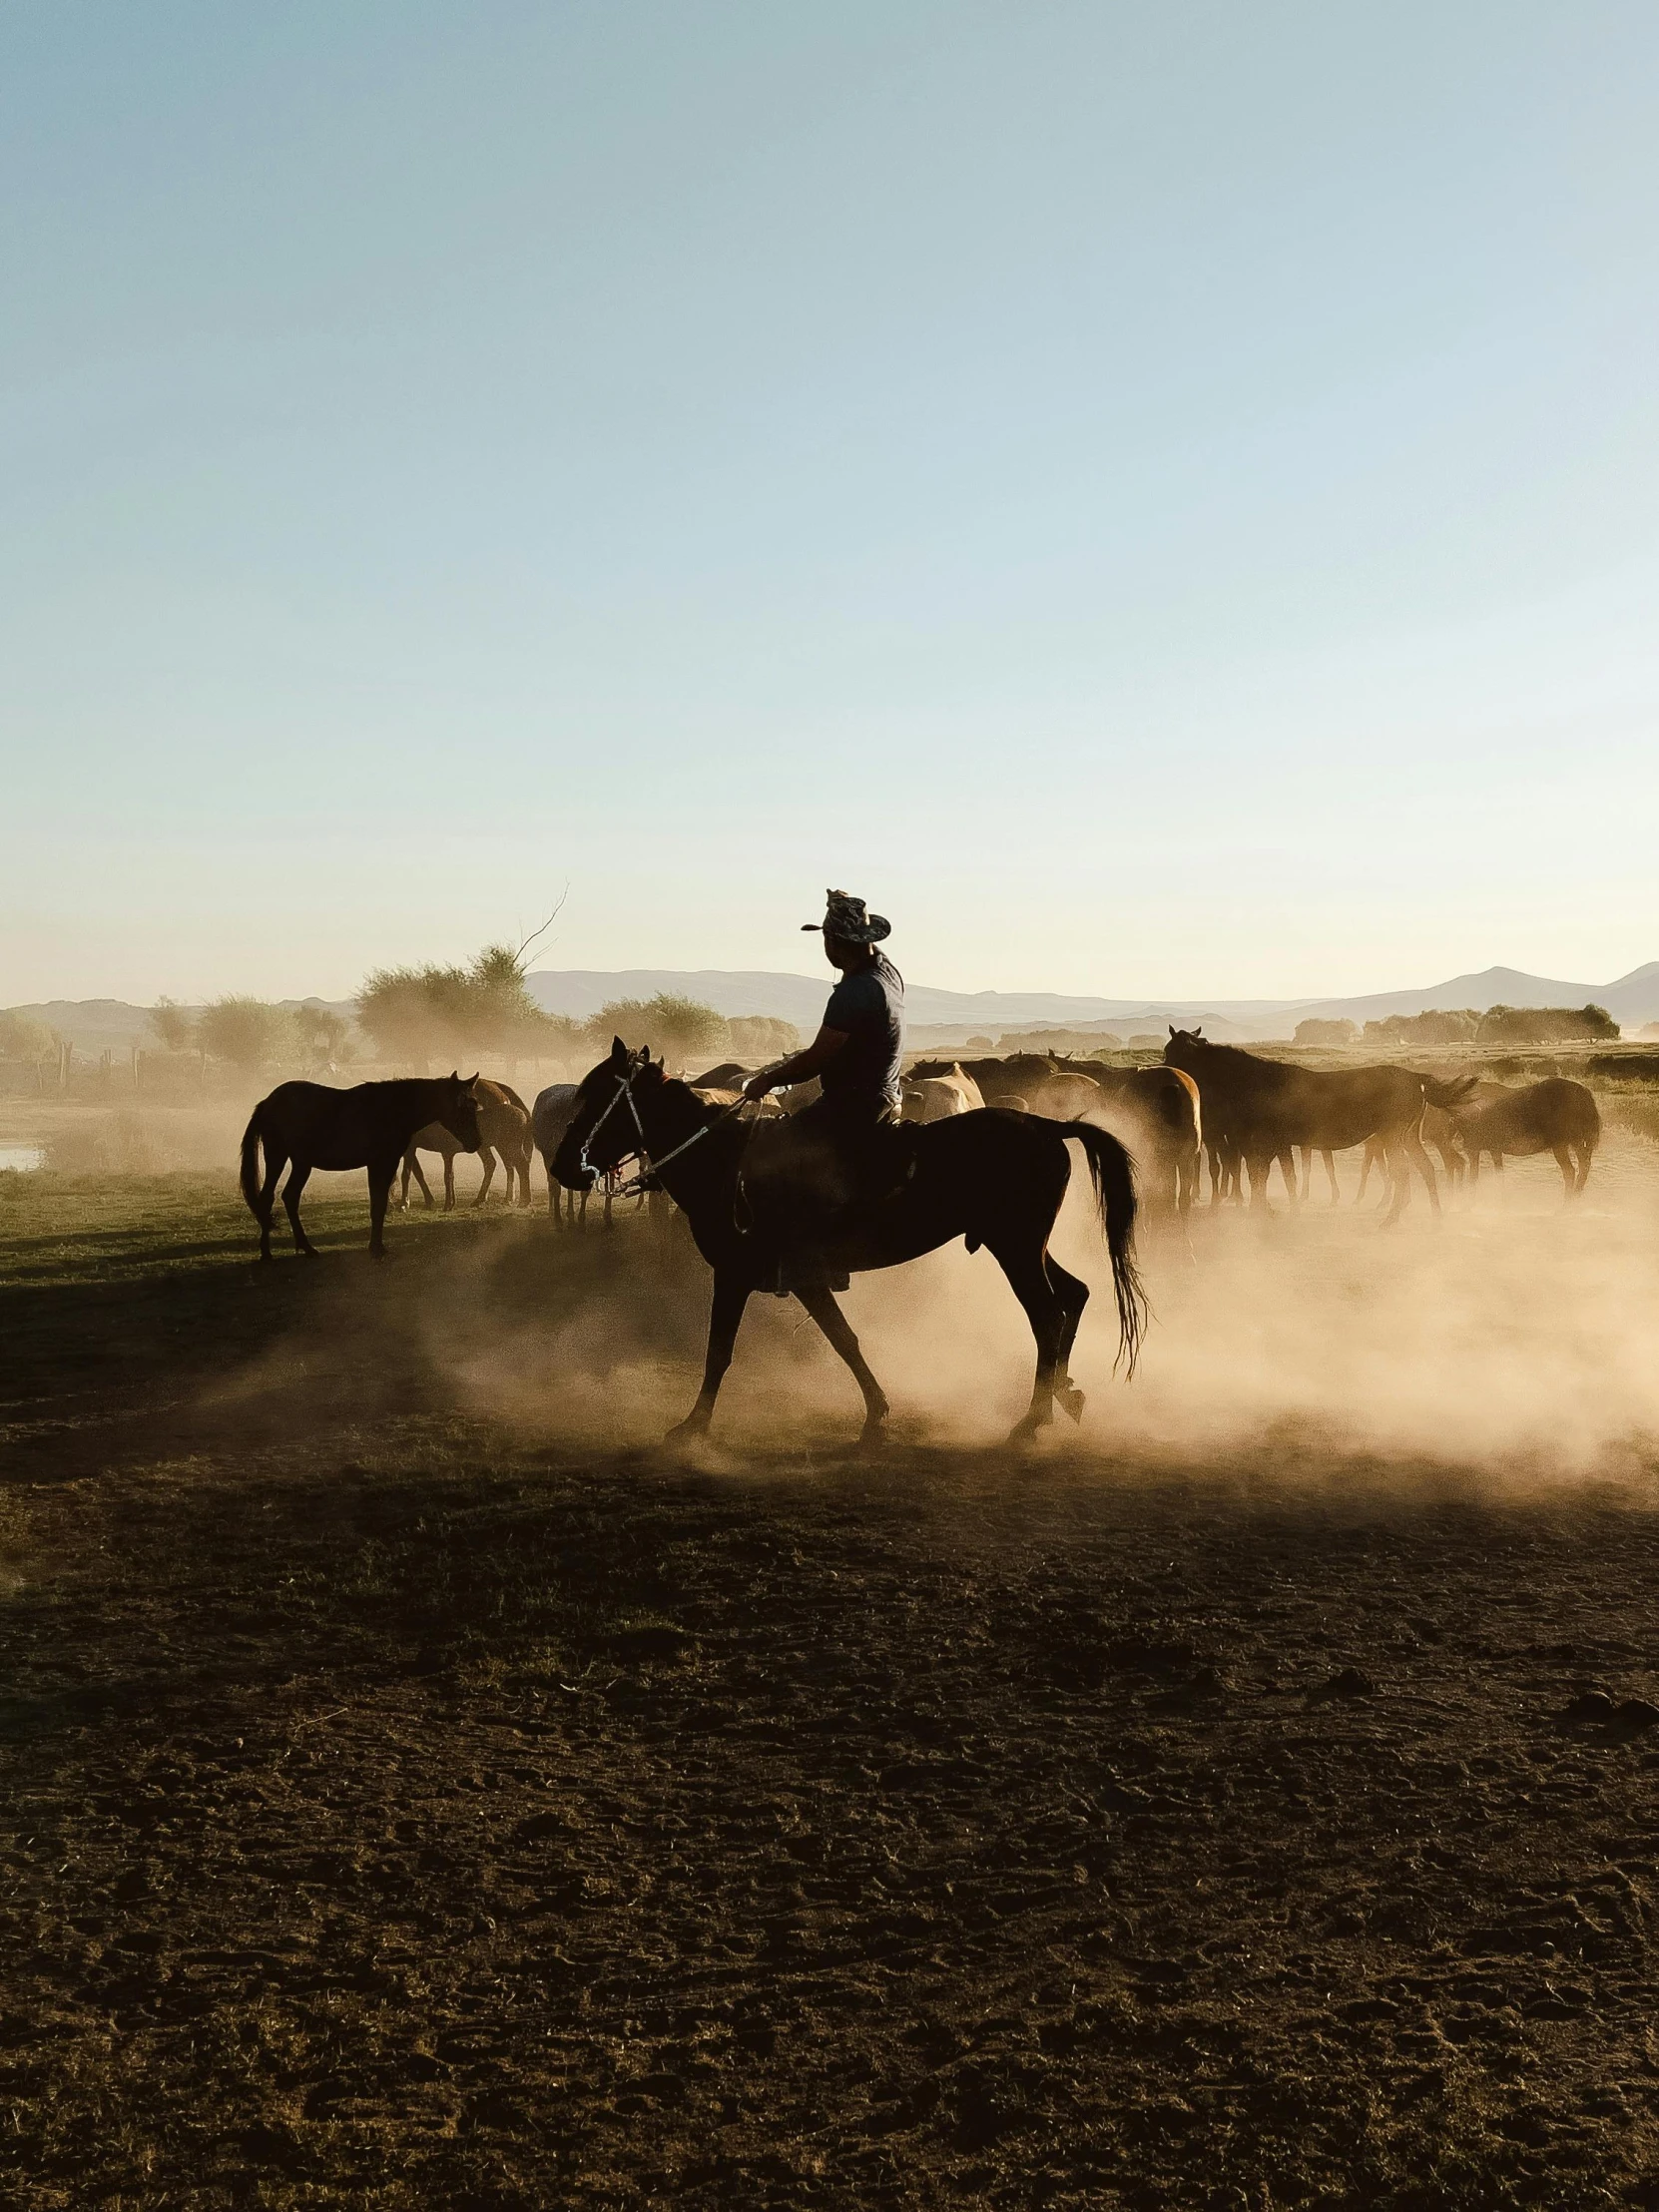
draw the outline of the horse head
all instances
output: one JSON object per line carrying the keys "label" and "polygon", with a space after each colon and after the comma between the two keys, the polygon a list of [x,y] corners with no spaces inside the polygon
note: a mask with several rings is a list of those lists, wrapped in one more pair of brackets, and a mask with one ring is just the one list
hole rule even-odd
{"label": "horse head", "polygon": [[474,1154],[480,1149],[482,1141],[478,1120],[477,1086],[480,1080],[478,1073],[472,1079],[462,1079],[456,1070],[446,1080],[448,1094],[435,1117],[457,1140],[463,1150]]}
{"label": "horse head", "polygon": [[554,1157],[553,1174],[566,1189],[586,1190],[604,1173],[640,1151],[641,1133],[632,1098],[666,1081],[662,1064],[652,1060],[648,1047],[633,1052],[616,1036],[610,1054],[587,1074],[578,1085],[575,1107]]}
{"label": "horse head", "polygon": [[1169,1040],[1164,1048],[1162,1056],[1165,1065],[1187,1069],[1191,1060],[1202,1055],[1209,1043],[1202,1036],[1202,1024],[1192,1030],[1177,1029],[1172,1023],[1169,1027]]}

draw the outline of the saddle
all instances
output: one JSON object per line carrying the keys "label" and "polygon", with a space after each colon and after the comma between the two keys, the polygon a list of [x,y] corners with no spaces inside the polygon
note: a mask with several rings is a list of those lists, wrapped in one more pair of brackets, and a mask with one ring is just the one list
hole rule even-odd
{"label": "saddle", "polygon": [[805,1115],[794,1122],[758,1124],[752,1129],[737,1182],[734,1220],[741,1235],[753,1242],[763,1266],[762,1288],[782,1297],[801,1289],[846,1290],[850,1275],[827,1250],[840,1234],[902,1194],[914,1176],[917,1156],[915,1128],[904,1123],[875,1124],[854,1132],[853,1141]]}

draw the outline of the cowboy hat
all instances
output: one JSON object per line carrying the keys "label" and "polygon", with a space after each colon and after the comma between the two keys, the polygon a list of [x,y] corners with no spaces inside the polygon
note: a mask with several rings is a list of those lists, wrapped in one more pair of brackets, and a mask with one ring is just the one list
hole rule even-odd
{"label": "cowboy hat", "polygon": [[872,944],[890,935],[890,922],[884,917],[866,912],[864,899],[830,888],[827,893],[827,911],[822,921],[802,924],[803,931],[821,930],[826,934],[851,943]]}

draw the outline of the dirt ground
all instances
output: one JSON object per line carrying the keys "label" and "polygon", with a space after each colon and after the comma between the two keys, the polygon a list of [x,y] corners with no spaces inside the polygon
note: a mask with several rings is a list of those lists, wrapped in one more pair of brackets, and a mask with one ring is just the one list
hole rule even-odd
{"label": "dirt ground", "polygon": [[[252,1266],[250,1226],[223,1174],[15,1176],[0,1182],[0,1759],[3,1763],[0,2200],[23,2207],[1007,2206],[1273,2208],[1659,2207],[1659,2042],[1651,1955],[1659,1894],[1659,1451],[1648,1439],[1652,1162],[1612,1158],[1598,1213],[1558,1216],[1546,1176],[1386,1244],[1350,1213],[1211,1225],[1149,1262],[1159,1321],[1141,1382],[1110,1382],[1111,1335],[1094,1313],[1089,1425],[1025,1455],[987,1441],[1023,1395],[1026,1350],[995,1301],[964,1315],[953,1274],[920,1275],[859,1320],[903,1416],[889,1448],[852,1457],[855,1398],[783,1306],[766,1301],[747,1328],[723,1441],[690,1463],[647,1442],[688,1396],[707,1294],[673,1233],[555,1238],[538,1216],[411,1217],[376,1271],[346,1179],[306,1200],[324,1261]],[[1440,1362],[1492,1398],[1484,1439],[1442,1410],[1438,1453],[1418,1382]],[[1470,1307],[1505,1252],[1533,1302]],[[1466,1303],[1423,1319],[1423,1282],[1454,1278]],[[1550,1457],[1549,1404],[1576,1430]]]}

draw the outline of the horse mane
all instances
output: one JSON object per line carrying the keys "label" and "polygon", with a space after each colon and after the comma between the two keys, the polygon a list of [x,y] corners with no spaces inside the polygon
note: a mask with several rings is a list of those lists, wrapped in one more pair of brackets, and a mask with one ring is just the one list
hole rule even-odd
{"label": "horse mane", "polygon": [[1185,1040],[1208,1056],[1236,1064],[1244,1064],[1254,1067],[1280,1066],[1285,1063],[1274,1062],[1240,1047],[1204,1038],[1184,1031]]}

